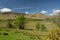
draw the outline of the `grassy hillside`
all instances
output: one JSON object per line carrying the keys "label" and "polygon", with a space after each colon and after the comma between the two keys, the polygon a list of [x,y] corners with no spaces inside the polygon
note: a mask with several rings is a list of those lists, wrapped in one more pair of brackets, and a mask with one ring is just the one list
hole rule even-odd
{"label": "grassy hillside", "polygon": [[40,13],[34,14],[29,14],[21,13],[9,12],[2,12],[4,13],[0,12],[0,20],[12,19],[16,19],[18,16],[23,15],[27,18],[38,19],[43,19],[47,17],[45,15]]}
{"label": "grassy hillside", "polygon": [[[7,27],[6,24],[7,26],[6,21],[1,21],[0,24],[1,25],[0,28],[1,26],[0,33],[0,40],[45,40],[46,35],[54,28],[57,28],[57,25],[55,23],[47,21],[28,21],[26,24],[25,30],[17,29],[18,28],[14,29],[9,29],[5,27]],[[36,24],[37,23],[44,24],[47,29],[45,31],[37,30],[35,26]],[[8,35],[4,35],[4,33],[8,33]]]}
{"label": "grassy hillside", "polygon": [[[38,16],[38,14],[36,14],[38,16],[38,18],[35,16],[35,14],[33,15],[33,17],[30,15],[30,18],[26,16],[24,13],[25,17],[26,17],[25,29],[24,30],[23,29],[19,29],[15,22],[17,19],[16,19],[17,17],[16,16],[19,16],[23,14],[16,14],[16,13],[13,14],[13,13],[9,13],[10,14],[2,13],[2,14],[0,14],[0,40],[48,40],[46,39],[47,34],[51,33],[52,30],[59,29],[60,30],[58,27],[58,25],[56,23],[51,21],[51,20],[48,19],[44,19],[45,17],[42,14],[40,14],[41,16]],[[13,28],[8,28],[7,24],[8,25],[7,22],[8,22],[8,19],[10,20],[11,23],[12,24]],[[40,27],[39,30],[36,28],[36,26],[39,23],[39,27]],[[44,28],[42,28],[44,26]],[[2,17],[4,17],[2,18]],[[42,26],[42,25],[44,25]],[[32,18],[31,18],[32,17]],[[54,32],[54,31],[53,32]],[[60,37],[60,36],[59,37]]]}

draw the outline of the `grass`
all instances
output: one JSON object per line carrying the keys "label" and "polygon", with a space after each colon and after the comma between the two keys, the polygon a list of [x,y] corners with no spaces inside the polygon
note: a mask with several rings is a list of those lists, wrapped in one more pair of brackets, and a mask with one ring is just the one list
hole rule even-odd
{"label": "grass", "polygon": [[[0,31],[1,35],[0,36],[0,40],[33,40],[34,38],[31,39],[29,35],[24,34],[24,32],[22,31],[18,33],[15,33],[16,29],[14,29],[12,30],[6,33],[8,33],[8,35],[3,35],[3,33],[7,31],[5,31],[6,30]],[[34,37],[33,35],[32,37]],[[37,38],[35,39],[37,40]]]}
{"label": "grass", "polygon": [[[48,35],[48,31],[49,33],[52,29],[53,28],[57,28],[57,25],[55,23],[47,21],[28,21],[26,25],[26,26],[25,30],[17,29],[12,29],[4,28],[0,29],[0,40],[44,40],[46,35],[47,33]],[[36,30],[36,26],[35,28],[36,23],[39,23],[44,24],[47,29],[46,31]],[[1,28],[2,26],[5,27],[6,27],[6,21],[3,21],[1,22],[0,23],[1,26],[0,26]],[[4,33],[8,33],[8,35],[4,35]],[[30,29],[34,29],[32,30],[26,30],[30,28]]]}

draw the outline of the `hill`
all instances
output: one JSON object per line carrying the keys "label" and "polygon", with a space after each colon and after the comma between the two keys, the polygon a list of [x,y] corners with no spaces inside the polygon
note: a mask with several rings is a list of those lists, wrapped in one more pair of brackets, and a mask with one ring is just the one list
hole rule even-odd
{"label": "hill", "polygon": [[[47,40],[48,38],[50,38],[50,35],[48,35],[48,33],[51,33],[52,29],[53,29],[53,31],[52,34],[51,34],[53,37],[52,37],[52,40],[54,38],[55,35],[53,35],[55,33],[55,29],[58,29],[58,25],[55,23],[55,21],[53,21],[52,20],[50,21],[51,18],[52,18],[52,16],[50,17],[50,16],[46,16],[47,15],[41,14],[41,13],[37,13],[37,14],[24,14],[24,13],[15,13],[15,12],[4,12],[4,13],[2,13],[0,12],[0,40]],[[19,29],[20,26],[19,25],[21,24],[18,25],[18,23],[16,23],[16,20],[11,20],[10,21],[5,19],[16,19],[18,16],[24,15],[26,17],[27,20],[26,20],[26,23],[24,24],[25,27],[24,27],[25,29]],[[37,29],[36,25],[39,23],[38,27],[39,27],[39,29]],[[9,28],[10,25],[12,25],[12,28]],[[19,21],[17,21],[20,23],[21,21],[19,22]],[[60,37],[60,34],[59,34],[59,37]],[[46,17],[47,19],[45,20]],[[41,20],[42,18],[43,20]],[[46,36],[48,36],[47,38]],[[9,24],[9,27],[8,24]],[[24,19],[23,19],[24,20]],[[55,19],[54,19],[55,20]],[[10,24],[9,23],[10,23]],[[23,25],[23,24],[22,24]],[[19,26],[19,27],[18,27]],[[59,29],[60,30],[60,29]],[[57,31],[57,30],[56,30]]]}
{"label": "hill", "polygon": [[45,15],[40,13],[34,14],[27,14],[21,13],[9,12],[2,12],[4,13],[0,12],[0,20],[3,19],[16,19],[18,16],[23,15],[27,18],[38,19],[43,19],[47,17]]}

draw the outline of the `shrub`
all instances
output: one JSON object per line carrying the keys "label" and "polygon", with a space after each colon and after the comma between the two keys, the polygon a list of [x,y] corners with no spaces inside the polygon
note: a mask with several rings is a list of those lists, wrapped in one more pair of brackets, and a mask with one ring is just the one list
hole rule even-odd
{"label": "shrub", "polygon": [[10,21],[9,19],[7,22],[7,27],[9,28],[13,28],[13,26]]}
{"label": "shrub", "polygon": [[16,21],[17,25],[18,25],[19,29],[25,29],[25,25],[26,21],[24,16],[22,15],[23,16],[19,16]]}
{"label": "shrub", "polygon": [[39,29],[42,31],[46,30],[46,28],[44,24],[40,24],[38,23],[37,22],[36,27],[39,31]]}
{"label": "shrub", "polygon": [[38,23],[37,22],[36,27],[39,31],[40,27],[40,24]]}
{"label": "shrub", "polygon": [[36,39],[36,36],[30,36],[31,39]]}
{"label": "shrub", "polygon": [[45,31],[46,29],[46,28],[43,23],[40,28],[41,28],[41,31]]}
{"label": "shrub", "polygon": [[8,35],[8,33],[3,33],[4,35]]}
{"label": "shrub", "polygon": [[60,34],[60,29],[56,29],[56,28],[52,30],[51,29],[51,33],[50,31],[46,38],[46,40],[60,40],[59,38],[60,36],[59,32]]}

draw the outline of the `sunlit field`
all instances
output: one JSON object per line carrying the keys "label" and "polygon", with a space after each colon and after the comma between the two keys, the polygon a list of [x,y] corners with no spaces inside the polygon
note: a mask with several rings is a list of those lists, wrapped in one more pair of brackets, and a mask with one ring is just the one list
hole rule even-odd
{"label": "sunlit field", "polygon": [[60,0],[0,0],[0,40],[60,40]]}

